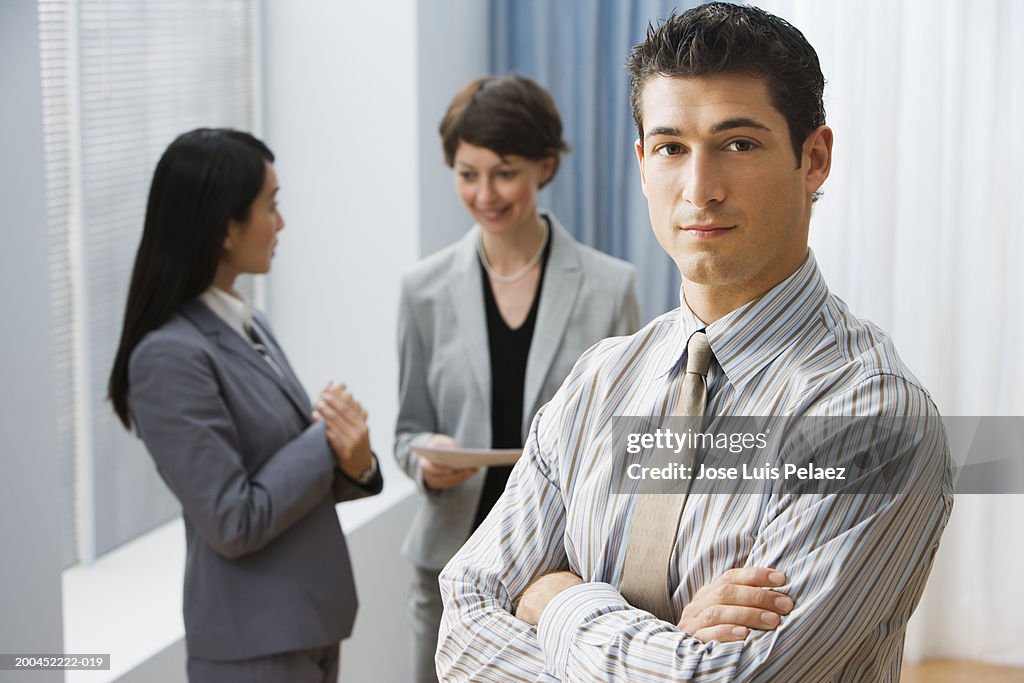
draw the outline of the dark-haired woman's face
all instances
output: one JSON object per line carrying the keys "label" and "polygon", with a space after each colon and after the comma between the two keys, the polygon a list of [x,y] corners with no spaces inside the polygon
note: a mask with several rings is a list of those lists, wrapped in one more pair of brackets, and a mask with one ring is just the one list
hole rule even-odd
{"label": "dark-haired woman's face", "polygon": [[554,159],[536,161],[517,156],[502,157],[490,149],[460,142],[455,153],[453,166],[457,191],[468,211],[484,230],[495,233],[516,230],[534,225],[537,219],[536,195],[541,185],[549,179],[554,167]]}
{"label": "dark-haired woman's face", "polygon": [[270,271],[271,261],[277,241],[277,234],[285,225],[277,206],[278,181],[272,164],[267,163],[264,184],[259,194],[251,205],[248,218],[243,222],[230,220],[221,258],[221,265],[236,275],[243,273],[261,274]]}

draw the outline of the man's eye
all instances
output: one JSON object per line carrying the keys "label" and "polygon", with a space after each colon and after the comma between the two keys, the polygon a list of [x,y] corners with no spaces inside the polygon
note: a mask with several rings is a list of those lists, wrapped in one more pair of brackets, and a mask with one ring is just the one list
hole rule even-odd
{"label": "man's eye", "polygon": [[728,148],[733,151],[742,152],[752,151],[755,148],[755,144],[749,140],[741,139],[739,140],[735,140],[729,143]]}
{"label": "man's eye", "polygon": [[462,171],[458,173],[460,178],[464,181],[471,181],[475,178],[475,174],[471,172],[467,171]]}
{"label": "man's eye", "polygon": [[498,177],[504,179],[511,179],[517,176],[516,171],[510,170],[506,170],[498,172]]}
{"label": "man's eye", "polygon": [[663,156],[673,156],[682,153],[683,147],[676,143],[668,143],[663,145],[662,145],[656,149],[656,154]]}

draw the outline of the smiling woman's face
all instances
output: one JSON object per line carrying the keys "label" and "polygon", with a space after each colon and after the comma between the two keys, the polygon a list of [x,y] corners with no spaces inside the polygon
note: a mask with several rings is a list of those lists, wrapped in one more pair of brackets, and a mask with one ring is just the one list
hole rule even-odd
{"label": "smiling woman's face", "polygon": [[538,190],[550,177],[554,169],[554,158],[537,161],[513,155],[502,157],[487,148],[460,142],[455,153],[453,166],[456,188],[461,199],[469,212],[486,232],[499,233],[524,229],[536,223],[537,216],[536,197]]}

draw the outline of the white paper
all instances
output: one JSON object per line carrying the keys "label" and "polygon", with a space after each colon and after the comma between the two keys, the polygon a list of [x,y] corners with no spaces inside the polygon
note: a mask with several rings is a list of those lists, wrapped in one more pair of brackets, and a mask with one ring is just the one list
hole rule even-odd
{"label": "white paper", "polygon": [[455,468],[475,467],[501,465],[512,465],[517,462],[522,453],[521,449],[480,449],[456,447],[437,447],[413,446],[412,451],[418,455],[422,456],[437,464]]}

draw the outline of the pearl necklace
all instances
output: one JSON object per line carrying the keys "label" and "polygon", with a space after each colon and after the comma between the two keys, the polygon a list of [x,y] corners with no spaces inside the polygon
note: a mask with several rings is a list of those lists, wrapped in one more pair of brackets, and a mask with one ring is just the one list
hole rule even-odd
{"label": "pearl necklace", "polygon": [[545,250],[550,234],[550,229],[545,223],[545,229],[541,244],[536,252],[522,270],[510,275],[503,275],[496,272],[490,264],[485,253],[483,245],[483,232],[481,229],[479,239],[477,243],[477,249],[482,263],[486,271],[491,278],[498,282],[506,284],[514,283],[522,279],[538,264]]}

